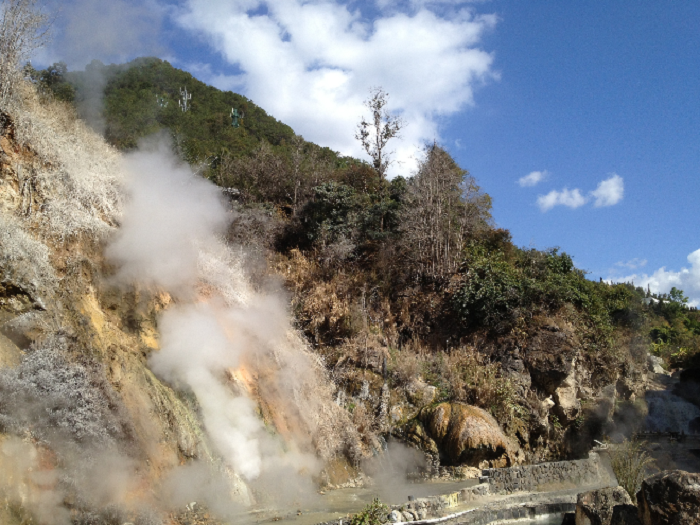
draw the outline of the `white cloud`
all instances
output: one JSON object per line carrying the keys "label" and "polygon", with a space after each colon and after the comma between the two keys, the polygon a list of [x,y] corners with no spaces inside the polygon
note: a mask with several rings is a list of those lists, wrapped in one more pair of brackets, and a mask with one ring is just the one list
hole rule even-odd
{"label": "white cloud", "polygon": [[574,209],[584,205],[589,200],[581,194],[579,189],[569,190],[565,188],[560,191],[553,190],[546,195],[540,195],[536,201],[542,212],[546,212],[556,206],[561,205]]}
{"label": "white cloud", "polygon": [[[478,47],[483,34],[497,23],[495,15],[477,15],[470,9],[455,7],[446,17],[424,2],[414,2],[403,12],[393,11],[369,21],[353,5],[334,0],[307,2],[300,0],[243,0],[236,2],[220,0],[189,0],[176,16],[177,24],[202,36],[230,63],[242,71],[230,83],[242,86],[244,94],[308,139],[348,154],[361,156],[362,152],[354,137],[355,126],[364,112],[363,102],[372,87],[381,86],[390,94],[389,109],[403,117],[406,123],[401,140],[394,145],[397,160],[412,166],[419,146],[438,137],[437,118],[457,112],[473,102],[473,89],[496,75],[492,69],[493,56]],[[218,76],[217,85],[226,86],[227,79]]]}
{"label": "white cloud", "polygon": [[663,267],[650,274],[634,274],[622,277],[611,277],[610,279],[615,282],[634,282],[636,286],[641,286],[645,288],[649,287],[653,293],[668,293],[672,287],[683,290],[690,299],[690,303],[695,306],[700,305],[700,248],[690,254],[687,259],[690,264],[689,268],[682,268],[678,271],[671,271]]}
{"label": "white cloud", "polygon": [[628,261],[621,261],[616,263],[615,266],[624,268],[633,269],[637,269],[646,266],[648,260],[644,259],[635,258]]}
{"label": "white cloud", "polygon": [[610,178],[600,182],[596,190],[591,192],[591,194],[595,199],[594,207],[605,207],[614,205],[622,200],[624,192],[624,185],[623,178],[616,174],[612,174]]}
{"label": "white cloud", "polygon": [[534,171],[525,176],[521,177],[518,181],[518,184],[522,187],[531,187],[536,185],[543,180],[548,176],[548,172],[546,171]]}
{"label": "white cloud", "polygon": [[[623,178],[613,173],[611,177],[600,182],[595,190],[590,192],[588,196],[584,196],[579,189],[568,190],[567,187],[560,191],[552,190],[548,194],[538,196],[537,203],[543,213],[547,211],[558,205],[566,206],[573,209],[580,207],[588,203],[591,197],[595,199],[594,204],[595,207],[605,207],[614,205],[622,200],[624,192],[624,185]],[[520,186],[534,186],[548,174],[546,172],[533,172],[519,180]]]}

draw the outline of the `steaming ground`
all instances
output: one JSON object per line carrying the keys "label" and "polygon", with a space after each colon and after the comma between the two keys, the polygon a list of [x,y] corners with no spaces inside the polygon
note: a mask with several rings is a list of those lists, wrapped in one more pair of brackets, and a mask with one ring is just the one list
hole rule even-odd
{"label": "steaming ground", "polygon": [[[218,489],[220,499],[236,499],[240,504],[260,503],[289,504],[317,496],[313,479],[319,475],[326,460],[352,444],[353,436],[347,416],[331,401],[333,395],[322,376],[322,370],[291,325],[284,297],[255,292],[244,272],[242,250],[227,247],[221,239],[230,217],[219,190],[176,160],[167,141],[156,137],[125,159],[127,197],[120,229],[105,252],[118,269],[113,282],[125,286],[138,285],[168,292],[176,304],[163,312],[158,319],[160,350],[151,355],[148,366],[165,382],[196,397],[208,438],[224,464],[224,478],[229,480],[228,496]],[[188,499],[183,485],[198,486],[190,480],[205,477],[203,466],[189,466],[171,476],[166,488],[180,502]],[[189,494],[190,501],[203,494]]]}
{"label": "steaming ground", "polygon": [[[17,202],[17,208],[0,207],[0,260],[4,273],[34,300],[24,313],[11,314],[3,329],[32,334],[23,351],[0,339],[3,365],[0,371],[0,492],[7,505],[0,512],[18,512],[43,525],[111,522],[156,525],[183,511],[193,500],[209,508],[215,516],[237,522],[250,507],[287,509],[326,504],[316,493],[324,465],[339,458],[360,464],[371,450],[362,443],[346,412],[333,402],[336,393],[323,365],[292,326],[285,295],[253,286],[243,263],[250,264],[244,248],[228,246],[222,238],[232,215],[219,190],[177,160],[168,141],[156,136],[131,155],[120,155],[59,104],[49,103],[28,92],[22,108],[13,108],[17,144],[0,144],[12,164],[4,164],[1,203]],[[376,462],[378,486],[384,491],[403,476],[392,446],[386,458]],[[106,245],[105,254],[115,271],[107,284],[99,282],[103,273],[102,247]],[[150,305],[131,333],[132,298],[135,309]],[[152,313],[158,310],[157,340],[151,336]],[[15,196],[15,186],[30,192]]]}

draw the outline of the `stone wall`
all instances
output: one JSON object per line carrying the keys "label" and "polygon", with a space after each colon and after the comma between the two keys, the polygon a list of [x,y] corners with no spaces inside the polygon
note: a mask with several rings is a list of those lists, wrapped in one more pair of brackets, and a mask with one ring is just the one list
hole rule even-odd
{"label": "stone wall", "polygon": [[497,469],[487,469],[483,471],[482,481],[489,483],[490,494],[509,494],[523,491],[532,492],[546,490],[556,490],[557,485],[566,488],[573,486],[595,485],[602,486],[612,481],[609,470],[603,463],[598,453],[591,452],[588,458],[583,460],[552,462],[539,464]]}
{"label": "stone wall", "polygon": [[489,495],[489,485],[485,483],[480,484],[447,494],[423,498],[418,498],[401,505],[394,505],[390,507],[392,511],[390,521],[412,521],[423,520],[427,518],[441,515],[448,509],[454,508],[465,503],[469,503]]}
{"label": "stone wall", "polygon": [[[479,484],[452,493],[424,498],[417,498],[401,505],[391,505],[389,522],[418,522],[435,523],[439,521],[442,525],[482,525],[502,520],[537,517],[541,515],[573,512],[576,506],[577,488],[617,486],[608,467],[598,453],[592,451],[586,460],[563,461],[516,467],[484,470]],[[455,513],[456,507],[479,501],[484,500],[483,507]],[[502,501],[486,504],[486,497],[490,495],[510,495]],[[347,525],[349,519],[331,521],[321,525]],[[541,492],[538,494],[528,494],[532,492]]]}

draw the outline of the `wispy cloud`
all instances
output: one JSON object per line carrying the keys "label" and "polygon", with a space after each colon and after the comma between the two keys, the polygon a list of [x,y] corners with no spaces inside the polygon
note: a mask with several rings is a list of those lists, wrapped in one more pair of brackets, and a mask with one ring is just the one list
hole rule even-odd
{"label": "wispy cloud", "polygon": [[[595,190],[586,195],[583,194],[580,189],[576,188],[572,190],[565,188],[561,191],[553,190],[547,194],[538,196],[537,200],[537,204],[542,212],[546,212],[557,206],[565,206],[574,209],[578,208],[586,204],[593,198],[595,207],[603,207],[612,206],[618,203],[623,199],[624,191],[624,183],[623,178],[613,173],[611,177],[600,182]],[[537,172],[534,172],[529,175],[520,179],[521,186],[530,185],[534,185],[536,182],[532,184],[523,184],[523,180],[527,179]],[[534,176],[533,180],[538,177]]]}
{"label": "wispy cloud", "polygon": [[545,171],[534,171],[525,176],[521,177],[518,181],[518,184],[522,187],[531,187],[536,185],[543,180],[548,177],[548,173],[545,169]]}
{"label": "wispy cloud", "polygon": [[645,259],[634,258],[628,261],[620,261],[614,264],[617,267],[631,269],[637,269],[646,266],[648,261]]}
{"label": "wispy cloud", "polygon": [[624,185],[623,178],[616,174],[612,174],[610,178],[600,182],[596,190],[591,192],[591,195],[595,198],[594,207],[605,207],[614,205],[622,200],[624,193]]}
{"label": "wispy cloud", "polygon": [[569,190],[565,187],[562,191],[553,190],[548,193],[549,194],[538,196],[537,203],[543,213],[557,206],[565,206],[574,209],[583,206],[589,200],[581,194],[579,189]]}
{"label": "wispy cloud", "polygon": [[[345,153],[359,156],[363,153],[354,138],[354,128],[364,112],[363,102],[372,86],[382,86],[390,95],[389,111],[400,114],[407,124],[395,146],[397,159],[412,166],[419,145],[438,137],[438,118],[456,113],[473,102],[474,88],[497,76],[492,69],[493,55],[481,48],[482,35],[496,25],[497,16],[476,14],[473,9],[455,5],[449,9],[427,2],[403,2],[404,11],[390,9],[369,20],[354,2],[323,0],[314,2],[255,0],[237,2],[187,0],[175,19],[180,26],[201,36],[231,64],[243,72],[233,80],[247,95],[277,118],[289,124],[304,137]],[[225,77],[216,77],[216,84],[221,87],[226,85]]]}
{"label": "wispy cloud", "polygon": [[690,254],[687,259],[690,264],[689,267],[682,268],[678,271],[668,270],[664,267],[658,269],[651,274],[643,273],[636,273],[620,277],[614,275],[608,278],[615,282],[634,282],[637,286],[648,287],[655,293],[668,293],[672,287],[683,290],[690,299],[691,304],[696,306],[700,304],[700,248]]}

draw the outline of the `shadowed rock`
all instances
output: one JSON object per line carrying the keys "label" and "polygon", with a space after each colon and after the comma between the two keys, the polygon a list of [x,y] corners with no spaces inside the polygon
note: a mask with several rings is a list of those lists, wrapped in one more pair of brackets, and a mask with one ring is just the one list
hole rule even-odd
{"label": "shadowed rock", "polygon": [[644,525],[691,525],[700,524],[700,474],[675,470],[662,472],[644,480],[640,490],[637,494],[639,514]]}
{"label": "shadowed rock", "polygon": [[637,507],[633,505],[628,505],[616,505],[613,509],[610,525],[642,525],[638,515]]}
{"label": "shadowed rock", "polygon": [[623,505],[631,505],[632,501],[628,493],[621,487],[610,487],[579,494],[577,499],[576,514],[576,525],[611,525],[615,507]]}

